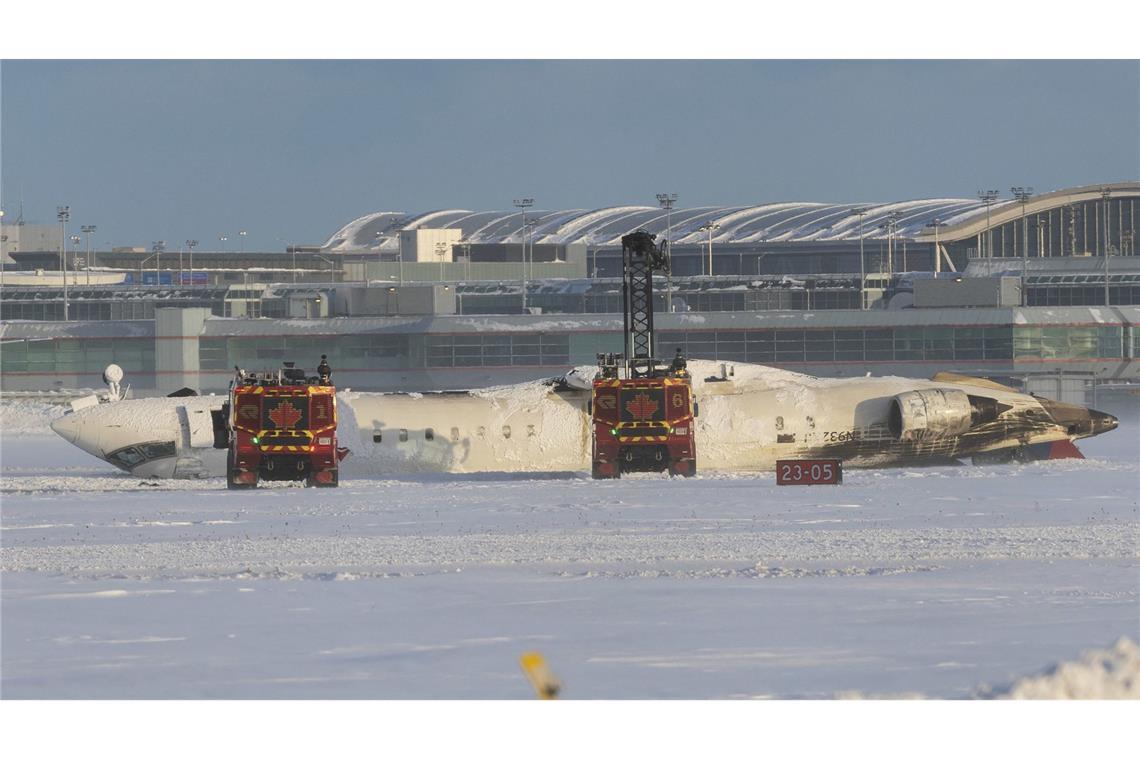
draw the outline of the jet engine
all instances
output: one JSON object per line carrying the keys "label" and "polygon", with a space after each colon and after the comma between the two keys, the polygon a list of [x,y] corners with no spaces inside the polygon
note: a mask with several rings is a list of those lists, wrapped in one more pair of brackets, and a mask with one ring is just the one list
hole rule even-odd
{"label": "jet engine", "polygon": [[948,389],[927,389],[902,393],[892,398],[888,420],[888,428],[894,439],[902,441],[927,440],[963,434],[974,426],[996,420],[1000,413],[1010,407],[989,398],[968,395],[963,391]]}

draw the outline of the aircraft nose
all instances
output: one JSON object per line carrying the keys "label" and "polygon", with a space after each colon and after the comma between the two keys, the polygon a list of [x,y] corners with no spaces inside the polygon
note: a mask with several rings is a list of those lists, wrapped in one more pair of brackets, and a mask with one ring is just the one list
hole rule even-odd
{"label": "aircraft nose", "polygon": [[100,428],[99,424],[89,424],[81,414],[71,413],[52,422],[51,429],[65,440],[92,455],[103,458],[103,453],[99,446]]}
{"label": "aircraft nose", "polygon": [[1045,398],[1037,398],[1042,406],[1057,424],[1066,428],[1070,436],[1081,438],[1098,435],[1115,429],[1119,424],[1117,418],[1109,414],[1081,406],[1052,400]]}
{"label": "aircraft nose", "polygon": [[1113,415],[1090,409],[1089,412],[1091,420],[1091,424],[1094,435],[1113,430],[1117,428],[1119,424],[1119,420]]}
{"label": "aircraft nose", "polygon": [[74,414],[68,414],[52,422],[50,426],[53,431],[70,443],[75,444],[82,427]]}

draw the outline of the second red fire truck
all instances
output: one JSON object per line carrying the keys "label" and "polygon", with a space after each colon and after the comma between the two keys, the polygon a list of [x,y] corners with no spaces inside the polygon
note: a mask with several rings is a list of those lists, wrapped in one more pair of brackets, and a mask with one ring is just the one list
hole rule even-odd
{"label": "second red fire truck", "polygon": [[668,262],[664,250],[654,243],[654,236],[642,229],[623,237],[623,291],[625,354],[599,354],[599,374],[593,385],[591,400],[592,453],[592,477],[599,479],[620,477],[623,472],[666,472],[687,477],[696,474],[695,411],[690,376],[680,349],[669,366],[656,359],[653,320],[653,271],[667,270]]}

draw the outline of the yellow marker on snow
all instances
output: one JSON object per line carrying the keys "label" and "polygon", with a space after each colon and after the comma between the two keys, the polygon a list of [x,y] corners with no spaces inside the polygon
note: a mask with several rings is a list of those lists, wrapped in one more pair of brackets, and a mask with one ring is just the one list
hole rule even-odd
{"label": "yellow marker on snow", "polygon": [[520,664],[524,672],[534,689],[539,699],[556,699],[561,689],[562,685],[550,670],[544,658],[539,652],[524,652],[520,657]]}

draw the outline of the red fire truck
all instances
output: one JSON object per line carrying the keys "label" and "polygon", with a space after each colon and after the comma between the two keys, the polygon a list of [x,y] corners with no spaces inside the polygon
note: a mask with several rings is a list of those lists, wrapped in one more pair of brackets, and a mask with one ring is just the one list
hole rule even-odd
{"label": "red fire truck", "polygon": [[667,270],[668,264],[663,244],[659,249],[650,233],[640,230],[623,237],[623,301],[625,321],[625,354],[599,354],[599,374],[593,385],[591,401],[592,431],[592,474],[595,479],[619,478],[623,472],[667,471],[672,475],[691,476],[696,474],[695,411],[690,378],[684,358],[679,349],[671,365],[664,366],[654,355],[652,274],[654,270]]}
{"label": "red fire truck", "polygon": [[260,480],[304,480],[309,487],[336,487],[338,483],[339,462],[348,454],[348,448],[338,448],[336,397],[327,358],[323,356],[317,375],[310,378],[292,362],[286,362],[283,369],[262,373],[249,373],[237,368],[228,400],[214,418],[215,448],[228,448],[227,469],[227,486],[231,489],[256,488]]}

